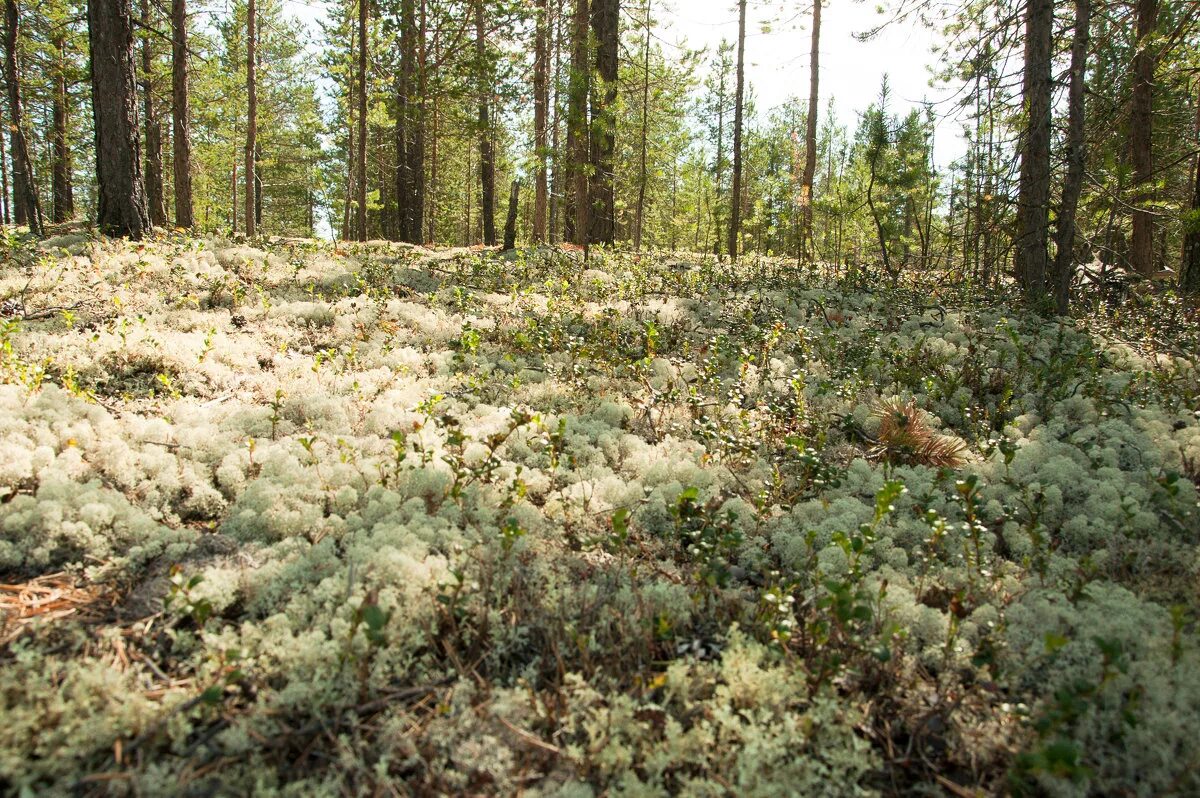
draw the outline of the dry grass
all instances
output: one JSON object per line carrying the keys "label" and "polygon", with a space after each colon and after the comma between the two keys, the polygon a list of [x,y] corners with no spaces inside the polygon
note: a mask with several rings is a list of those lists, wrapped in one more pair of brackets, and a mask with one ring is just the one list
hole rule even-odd
{"label": "dry grass", "polygon": [[94,587],[79,587],[73,577],[62,572],[38,577],[25,583],[9,584],[0,583],[0,646],[7,645],[14,640],[30,625],[39,622],[52,622],[86,612],[96,607],[104,599],[104,592]]}
{"label": "dry grass", "polygon": [[876,443],[870,452],[871,458],[895,464],[918,465],[955,468],[966,463],[968,453],[967,443],[960,438],[940,433],[930,425],[914,400],[903,401],[895,398],[881,401],[874,412],[881,421]]}

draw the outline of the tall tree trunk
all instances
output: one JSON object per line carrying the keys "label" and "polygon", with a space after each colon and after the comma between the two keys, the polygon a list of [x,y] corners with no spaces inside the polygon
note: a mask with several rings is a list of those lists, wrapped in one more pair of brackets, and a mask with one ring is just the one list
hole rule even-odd
{"label": "tall tree trunk", "polygon": [[572,44],[568,94],[567,142],[567,159],[570,184],[566,222],[566,239],[578,245],[587,244],[589,220],[587,167],[590,159],[590,133],[587,103],[591,78],[589,31],[590,8],[588,0],[575,0],[573,12],[571,40]]}
{"label": "tall tree trunk", "polygon": [[614,190],[616,105],[618,86],[619,22],[619,0],[591,0],[591,27],[596,43],[595,72],[599,84],[591,86],[591,179],[589,187],[589,244],[612,244],[615,237],[615,195]]}
{"label": "tall tree trunk", "polygon": [[495,153],[490,111],[492,89],[492,76],[486,49],[483,0],[474,0],[476,70],[478,110],[478,128],[480,156],[481,209],[483,230],[483,245],[490,246],[496,245],[495,215]]}
{"label": "tall tree trunk", "polygon": [[1068,101],[1068,125],[1066,145],[1067,169],[1063,184],[1061,206],[1057,215],[1056,246],[1053,280],[1056,312],[1064,316],[1068,310],[1070,284],[1074,266],[1074,247],[1078,201],[1081,194],[1085,169],[1085,75],[1090,33],[1091,0],[1074,0],[1074,30],[1072,43]]}
{"label": "tall tree trunk", "polygon": [[[263,217],[263,199],[264,193],[263,189],[262,166],[262,147],[261,140],[257,140],[255,148],[254,169],[254,212],[256,228],[261,230]],[[259,67],[261,70],[261,61]]]}
{"label": "tall tree trunk", "polygon": [[562,1],[558,0],[554,7],[551,26],[552,78],[553,89],[550,104],[552,110],[550,126],[551,131],[550,156],[553,169],[549,194],[548,225],[548,240],[552,243],[557,243],[560,239],[561,202],[563,189],[562,182],[562,156],[560,152],[560,113],[561,33]]}
{"label": "tall tree trunk", "polygon": [[744,61],[746,0],[739,0],[739,25],[737,53],[733,146],[733,169],[731,193],[731,210],[727,246],[731,261],[737,261],[741,231],[742,148],[744,91]]}
{"label": "tall tree trunk", "polygon": [[40,236],[43,232],[43,217],[32,169],[32,159],[25,131],[20,76],[18,65],[19,16],[16,0],[5,0],[5,78],[8,90],[11,155],[13,171],[14,222],[19,225],[27,223],[32,233]]}
{"label": "tall tree trunk", "polygon": [[[437,231],[436,224],[440,205],[438,197],[440,173],[439,168],[440,115],[438,105],[433,103],[431,115],[430,167],[429,184],[427,193],[429,206],[426,221],[426,228],[425,240],[432,242],[436,240]],[[439,36],[435,32],[434,36],[435,50],[435,58],[439,49],[438,44]]]}
{"label": "tall tree trunk", "polygon": [[166,225],[166,213],[164,196],[161,125],[157,115],[153,97],[153,55],[151,43],[150,0],[142,0],[141,19],[143,34],[141,46],[143,111],[146,140],[146,166],[145,175],[146,197],[151,226],[162,227]]}
{"label": "tall tree trunk", "polygon": [[241,201],[238,183],[238,166],[235,159],[231,172],[231,233],[236,236],[238,229],[238,207]]}
{"label": "tall tree trunk", "polygon": [[515,248],[520,184],[518,180],[514,180],[511,185],[504,231],[503,245],[502,249],[508,251]]}
{"label": "tall tree trunk", "polygon": [[[1182,290],[1191,293],[1200,293],[1200,152],[1195,158],[1194,173],[1194,184],[1190,212],[1187,217],[1183,247],[1183,255],[1180,276],[1180,286]],[[1198,139],[1200,139],[1200,79],[1197,79],[1197,93],[1195,131]]]}
{"label": "tall tree trunk", "polygon": [[812,257],[813,249],[813,213],[814,189],[817,149],[817,132],[819,89],[819,50],[821,23],[822,0],[813,0],[811,43],[810,52],[810,83],[806,122],[805,153],[805,161],[801,187],[802,220],[801,239],[802,258],[808,259]]}
{"label": "tall tree trunk", "polygon": [[534,142],[536,166],[535,171],[535,194],[532,239],[535,244],[544,242],[547,236],[548,184],[547,159],[547,129],[549,94],[548,87],[549,60],[548,33],[550,20],[548,0],[537,0],[537,17],[535,38],[534,87]]}
{"label": "tall tree trunk", "polygon": [[396,112],[394,135],[397,162],[395,184],[398,236],[401,241],[414,242],[412,227],[413,218],[414,190],[412,167],[412,114],[415,67],[415,19],[414,0],[400,0],[400,67],[395,79],[396,101]]}
{"label": "tall tree trunk", "polygon": [[359,147],[356,162],[356,201],[355,216],[356,234],[359,241],[367,241],[367,111],[368,98],[367,71],[368,47],[368,0],[358,0],[358,29],[357,98],[358,116],[357,123]]}
{"label": "tall tree trunk", "polygon": [[[261,230],[263,217],[263,195],[262,156],[262,141],[256,136],[254,151],[254,215],[256,229]],[[263,69],[263,50],[260,43],[264,40],[263,33],[263,18],[258,15],[255,34],[256,38],[255,61],[256,76],[261,76]]]}
{"label": "tall tree trunk", "polygon": [[408,153],[410,178],[412,189],[411,218],[410,223],[412,243],[423,243],[426,184],[425,186],[425,140],[426,110],[428,102],[428,56],[426,40],[428,31],[426,0],[421,0],[417,41],[415,49],[416,99],[410,119],[411,142]]}
{"label": "tall tree trunk", "polygon": [[98,184],[98,226],[104,235],[141,240],[149,226],[141,162],[132,12],[129,0],[88,0],[88,24],[91,59],[92,98]]}
{"label": "tall tree trunk", "polygon": [[0,107],[0,222],[6,225],[10,224],[9,181],[7,163],[7,155],[5,141],[2,131],[6,129],[2,107]]}
{"label": "tall tree trunk", "polygon": [[717,232],[714,237],[713,254],[720,258],[722,251],[721,220],[721,193],[722,193],[725,157],[724,143],[726,96],[726,82],[727,74],[722,70],[719,80],[717,103],[717,133],[714,190],[714,196],[711,208],[713,227]]}
{"label": "tall tree trunk", "polygon": [[473,206],[472,199],[472,192],[474,176],[474,166],[473,162],[474,148],[472,144],[468,142],[467,161],[467,179],[464,208],[464,246],[470,246],[472,242],[472,231],[471,214]]}
{"label": "tall tree trunk", "polygon": [[194,226],[192,190],[190,124],[189,69],[187,43],[187,0],[172,0],[172,136],[175,213],[175,227],[187,230]]}
{"label": "tall tree trunk", "polygon": [[257,81],[256,77],[257,57],[257,17],[256,0],[247,0],[247,44],[246,79],[248,103],[247,128],[244,157],[245,171],[244,179],[245,195],[244,211],[246,236],[253,238],[256,234],[255,203],[255,155],[257,148]]}
{"label": "tall tree trunk", "polygon": [[1154,271],[1153,243],[1154,235],[1153,212],[1147,207],[1154,198],[1153,185],[1152,131],[1153,117],[1153,85],[1156,61],[1152,40],[1157,27],[1159,0],[1136,0],[1136,49],[1133,61],[1133,84],[1130,115],[1130,152],[1133,171],[1133,193],[1132,234],[1130,258],[1133,269],[1147,276]]}
{"label": "tall tree trunk", "polygon": [[74,218],[72,176],[72,162],[68,134],[69,118],[66,73],[65,38],[61,32],[56,34],[53,41],[56,59],[54,79],[52,152],[52,169],[53,221],[60,224]]}
{"label": "tall tree trunk", "polygon": [[1023,84],[1023,102],[1027,119],[1021,154],[1019,193],[1017,204],[1017,236],[1015,252],[1015,263],[1018,280],[1030,300],[1040,303],[1047,299],[1047,290],[1050,181],[1050,156],[1051,132],[1053,0],[1027,0],[1026,11],[1025,62]]}
{"label": "tall tree trunk", "polygon": [[650,59],[651,13],[650,0],[646,0],[643,11],[644,17],[644,35],[642,59],[641,115],[639,154],[638,192],[635,213],[634,238],[634,250],[641,251],[644,230],[645,201],[648,179],[648,154],[650,79],[649,69]]}

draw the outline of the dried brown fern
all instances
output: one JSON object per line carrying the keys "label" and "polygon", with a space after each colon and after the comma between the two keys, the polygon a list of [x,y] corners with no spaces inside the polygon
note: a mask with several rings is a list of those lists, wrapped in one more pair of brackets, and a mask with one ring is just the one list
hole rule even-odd
{"label": "dried brown fern", "polygon": [[961,438],[940,433],[929,424],[914,400],[903,401],[895,398],[881,401],[874,412],[881,422],[875,446],[870,451],[870,457],[894,464],[920,465],[955,468],[964,464],[967,460],[968,446]]}

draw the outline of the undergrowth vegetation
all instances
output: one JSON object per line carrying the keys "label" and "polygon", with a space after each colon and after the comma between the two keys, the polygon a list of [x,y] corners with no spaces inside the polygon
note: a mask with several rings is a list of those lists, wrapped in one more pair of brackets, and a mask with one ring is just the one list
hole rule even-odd
{"label": "undergrowth vegetation", "polygon": [[[830,275],[764,259],[739,266],[612,253],[430,251],[401,246],[278,241],[266,248],[174,237],[138,246],[72,237],[6,245],[0,284],[0,581],[6,586],[0,672],[0,784],[8,794],[737,796],[925,794],[1194,795],[1200,792],[1200,681],[1196,630],[1200,406],[1196,313],[1167,299],[1053,322],[942,274],[890,285],[865,272]],[[49,579],[84,598],[52,614],[28,597]]]}

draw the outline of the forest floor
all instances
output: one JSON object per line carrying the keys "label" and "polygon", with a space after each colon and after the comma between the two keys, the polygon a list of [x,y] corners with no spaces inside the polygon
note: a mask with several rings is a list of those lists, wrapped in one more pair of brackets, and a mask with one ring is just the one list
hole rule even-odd
{"label": "forest floor", "polygon": [[540,250],[510,253],[287,241],[264,245],[171,237],[136,246],[67,235],[35,245],[8,237],[0,261],[0,791],[7,794],[748,796],[917,794],[1200,795],[1200,645],[1197,641],[1200,448],[1199,319],[1171,297],[1147,297],[1063,321],[1031,316],[1003,297],[937,274],[892,285],[871,273],[828,275],[758,258],[734,268],[699,259]]}

